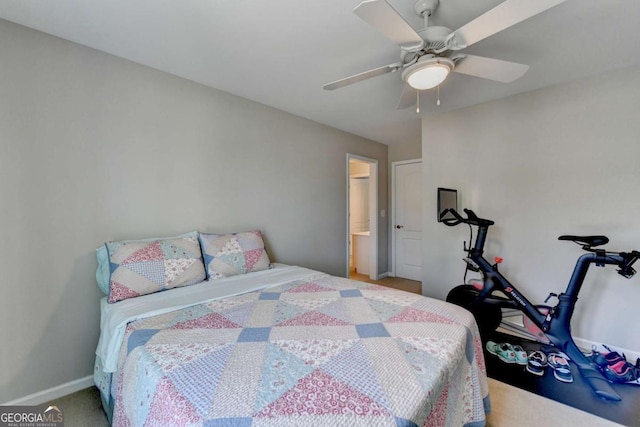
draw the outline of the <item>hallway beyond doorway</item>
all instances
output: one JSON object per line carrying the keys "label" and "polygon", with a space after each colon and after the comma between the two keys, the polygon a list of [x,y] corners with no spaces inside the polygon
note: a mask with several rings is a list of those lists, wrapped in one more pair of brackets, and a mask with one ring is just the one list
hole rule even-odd
{"label": "hallway beyond doorway", "polygon": [[359,274],[351,271],[349,278],[353,280],[356,280],[388,287],[418,294],[422,294],[422,286],[421,282],[397,277],[388,277],[378,280],[372,280],[366,275]]}

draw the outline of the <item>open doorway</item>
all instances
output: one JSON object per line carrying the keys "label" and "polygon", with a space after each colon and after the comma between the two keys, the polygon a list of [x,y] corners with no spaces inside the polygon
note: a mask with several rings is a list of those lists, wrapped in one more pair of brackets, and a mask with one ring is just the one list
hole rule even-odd
{"label": "open doorway", "polygon": [[378,164],[377,160],[351,154],[347,154],[347,246],[347,268],[346,277],[351,277],[355,275],[364,275],[374,280],[378,278],[378,223],[377,219],[378,199]]}

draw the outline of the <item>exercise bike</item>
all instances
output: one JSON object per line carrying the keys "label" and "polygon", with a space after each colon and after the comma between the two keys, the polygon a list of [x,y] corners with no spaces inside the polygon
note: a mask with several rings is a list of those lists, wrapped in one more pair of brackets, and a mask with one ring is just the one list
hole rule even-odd
{"label": "exercise bike", "polygon": [[591,264],[601,267],[608,265],[619,266],[618,273],[628,279],[636,273],[632,266],[640,257],[640,252],[634,250],[630,252],[611,252],[598,247],[610,242],[606,236],[560,236],[559,240],[569,241],[579,244],[587,252],[578,258],[573,272],[565,291],[559,295],[549,294],[557,299],[556,305],[552,306],[533,304],[498,271],[499,258],[493,265],[482,256],[489,227],[495,225],[493,221],[477,217],[473,211],[464,208],[467,217],[463,218],[455,209],[447,209],[441,213],[441,221],[448,226],[456,226],[462,223],[477,227],[475,243],[468,248],[465,246],[467,269],[481,273],[483,281],[470,285],[461,285],[454,288],[447,296],[447,301],[462,306],[473,313],[482,337],[495,330],[503,321],[503,310],[511,316],[514,311],[521,313],[524,320],[522,330],[535,340],[544,343],[549,343],[567,355],[576,365],[581,375],[590,386],[598,397],[612,401],[621,401],[620,397],[613,389],[599,371],[579,349],[572,338],[570,322],[581,287]]}

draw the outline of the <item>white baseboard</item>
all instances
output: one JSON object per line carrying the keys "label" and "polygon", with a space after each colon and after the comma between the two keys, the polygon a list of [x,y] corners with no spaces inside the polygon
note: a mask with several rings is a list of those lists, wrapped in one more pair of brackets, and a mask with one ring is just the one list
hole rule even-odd
{"label": "white baseboard", "polygon": [[92,375],[72,381],[20,398],[2,404],[3,406],[8,405],[38,405],[53,400],[57,399],[92,386],[94,385],[93,376]]}
{"label": "white baseboard", "polygon": [[[574,337],[574,341],[579,348],[587,352],[591,350],[592,346],[595,346],[596,349],[601,352],[606,352],[606,349],[602,347],[602,343],[592,341],[580,338]],[[635,363],[636,359],[640,357],[640,350],[635,350],[627,349],[615,346],[610,346],[607,344],[611,349],[625,355],[627,360],[632,363]]]}
{"label": "white baseboard", "polygon": [[388,277],[392,277],[389,272],[385,272],[381,274],[379,274],[377,275],[377,279],[375,280],[380,280],[385,278]]}

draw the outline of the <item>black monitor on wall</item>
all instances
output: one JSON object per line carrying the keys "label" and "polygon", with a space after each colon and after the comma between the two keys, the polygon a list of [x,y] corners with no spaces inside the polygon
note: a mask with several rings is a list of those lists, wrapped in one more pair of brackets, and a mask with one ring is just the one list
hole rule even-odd
{"label": "black monitor on wall", "polygon": [[453,209],[457,211],[457,190],[453,189],[443,188],[438,188],[437,201],[437,221],[440,222],[444,219],[453,218],[453,217],[449,212],[443,217],[441,216],[444,211],[448,209]]}

